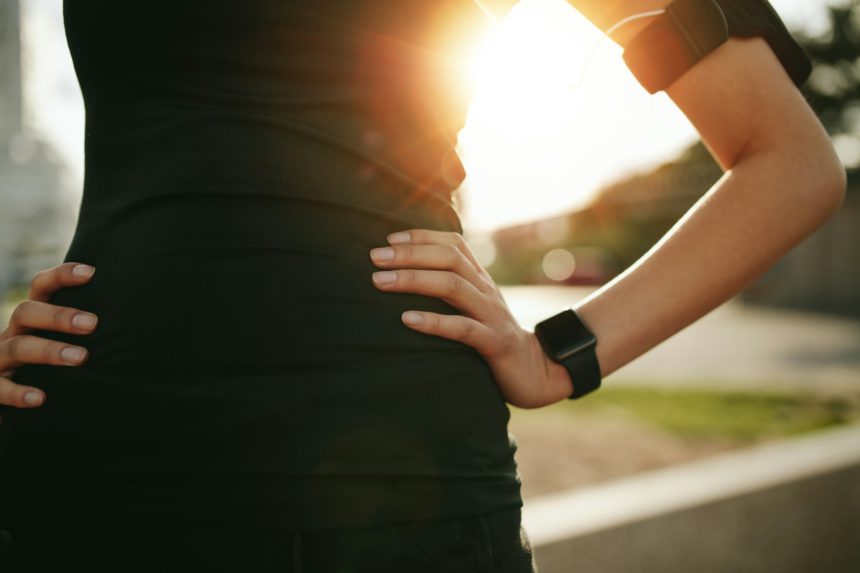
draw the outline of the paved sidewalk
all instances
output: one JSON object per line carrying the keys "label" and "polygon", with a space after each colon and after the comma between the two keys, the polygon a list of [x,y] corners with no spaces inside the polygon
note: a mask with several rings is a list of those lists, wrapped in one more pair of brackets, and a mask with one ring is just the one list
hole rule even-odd
{"label": "paved sidewalk", "polygon": [[[747,305],[733,299],[608,377],[603,384],[684,385],[714,386],[748,389],[779,389],[815,392],[830,395],[852,395],[860,398],[860,320],[820,314]],[[530,328],[538,321],[587,296],[593,288],[543,286],[512,286],[502,288],[505,299],[523,326]]]}

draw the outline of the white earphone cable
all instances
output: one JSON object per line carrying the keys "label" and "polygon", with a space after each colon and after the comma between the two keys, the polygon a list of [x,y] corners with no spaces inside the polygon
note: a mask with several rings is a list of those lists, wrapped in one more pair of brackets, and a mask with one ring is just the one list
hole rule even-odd
{"label": "white earphone cable", "polygon": [[[666,12],[666,8],[662,8],[633,14],[627,16],[610,26],[597,42],[592,47],[583,67],[582,72],[577,82],[564,82],[570,87],[577,88],[581,87],[592,60],[596,52],[606,38],[623,26],[631,22],[645,18],[657,16]],[[494,12],[481,0],[472,0],[477,7],[495,24],[499,24],[498,20]]]}

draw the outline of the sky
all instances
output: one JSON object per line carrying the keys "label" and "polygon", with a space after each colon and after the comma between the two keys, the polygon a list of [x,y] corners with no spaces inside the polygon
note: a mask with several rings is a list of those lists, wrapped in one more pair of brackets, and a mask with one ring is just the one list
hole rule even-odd
{"label": "sky", "polygon": [[[464,129],[460,132],[458,150],[468,175],[461,189],[461,216],[466,234],[480,234],[508,225],[560,214],[585,204],[600,187],[634,171],[646,169],[673,157],[699,137],[688,121],[665,94],[648,95],[629,74],[621,58],[621,49],[607,39],[564,0],[522,0],[497,27],[496,31],[463,60],[472,62],[468,79],[476,90]],[[70,166],[70,192],[80,194],[83,171],[83,105],[63,33],[61,0],[22,0],[22,23],[25,93],[29,103],[24,121],[30,130],[51,141]],[[770,0],[789,27],[814,33],[826,27],[825,6],[841,0]]]}

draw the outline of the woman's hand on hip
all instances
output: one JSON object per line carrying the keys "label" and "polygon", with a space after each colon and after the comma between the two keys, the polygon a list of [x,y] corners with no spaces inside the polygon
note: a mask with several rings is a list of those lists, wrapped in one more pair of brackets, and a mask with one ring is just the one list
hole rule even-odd
{"label": "woman's hand on hip", "polygon": [[420,332],[462,342],[475,349],[488,363],[505,400],[515,406],[526,408],[541,407],[566,398],[574,391],[567,370],[547,356],[533,333],[522,328],[509,309],[497,285],[477,260],[460,233],[421,229],[412,229],[388,235],[389,246],[370,250],[370,256],[374,264],[383,270],[373,273],[372,281],[382,291],[407,292],[436,297],[464,313],[449,315],[411,309],[403,313],[402,320],[406,326]]}
{"label": "woman's hand on hip", "polygon": [[88,265],[73,263],[64,263],[36,274],[32,280],[28,299],[18,304],[12,313],[9,324],[0,336],[0,405],[28,408],[40,406],[46,401],[43,390],[14,383],[9,377],[13,375],[15,368],[27,364],[45,364],[65,366],[78,366],[86,361],[88,353],[85,348],[27,334],[34,329],[81,335],[89,334],[96,328],[97,318],[94,314],[72,308],[56,306],[48,303],[49,296],[61,288],[81,285],[90,281],[95,269]]}

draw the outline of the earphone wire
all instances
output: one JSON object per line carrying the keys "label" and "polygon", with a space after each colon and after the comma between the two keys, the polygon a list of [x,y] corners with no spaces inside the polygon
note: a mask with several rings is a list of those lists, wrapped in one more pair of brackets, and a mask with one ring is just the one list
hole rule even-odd
{"label": "earphone wire", "polygon": [[[568,87],[574,89],[581,88],[590,65],[597,51],[606,38],[623,26],[631,22],[642,19],[657,16],[666,13],[667,9],[663,8],[633,14],[625,17],[615,23],[607,29],[591,49],[589,54],[586,60],[579,78],[577,82],[563,82]],[[500,23],[495,13],[481,0],[472,0],[475,5],[496,25]]]}
{"label": "earphone wire", "polygon": [[608,28],[594,45],[591,49],[589,54],[586,60],[579,78],[576,83],[570,82],[564,82],[569,87],[575,89],[581,88],[590,65],[597,51],[606,38],[623,26],[627,24],[641,19],[653,17],[666,13],[666,9],[662,8],[638,13],[630,15],[618,21]]}

